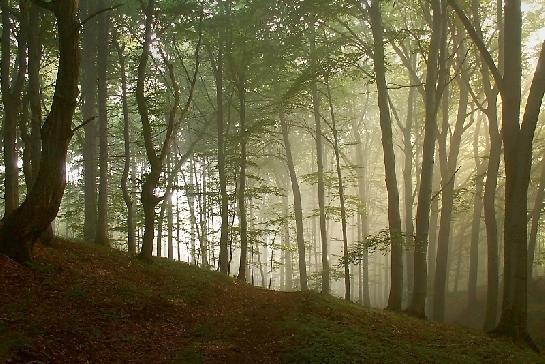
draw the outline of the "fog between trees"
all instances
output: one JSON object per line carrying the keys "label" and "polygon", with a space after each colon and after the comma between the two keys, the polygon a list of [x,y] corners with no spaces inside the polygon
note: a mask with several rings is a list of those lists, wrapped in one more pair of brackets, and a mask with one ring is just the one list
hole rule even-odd
{"label": "fog between trees", "polygon": [[31,260],[33,244],[50,242],[53,234],[115,247],[148,261],[157,255],[227,274],[254,285],[277,290],[316,290],[359,303],[440,321],[456,321],[465,316],[475,317],[480,328],[528,342],[528,293],[544,279],[541,216],[545,194],[545,169],[542,101],[545,90],[544,4],[540,1],[478,1],[440,0],[418,1],[220,1],[208,2],[153,0],[134,2],[56,0],[52,1],[2,0],[1,78],[4,217],[0,224],[0,252],[20,262]]}

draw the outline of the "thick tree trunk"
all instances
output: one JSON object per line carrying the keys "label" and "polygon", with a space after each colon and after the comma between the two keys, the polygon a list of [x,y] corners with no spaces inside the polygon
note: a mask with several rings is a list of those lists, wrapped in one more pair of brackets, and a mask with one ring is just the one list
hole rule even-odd
{"label": "thick tree trunk", "polygon": [[76,17],[78,1],[72,0],[58,0],[54,3],[47,5],[55,14],[58,32],[59,52],[59,63],[54,96],[50,111],[42,129],[42,140],[41,165],[34,184],[21,205],[8,216],[4,217],[0,223],[0,253],[4,254],[17,261],[22,262],[30,260],[32,247],[34,243],[51,224],[58,212],[66,183],[66,161],[68,146],[73,133],[72,123],[78,92],[79,62],[79,34],[80,24]]}
{"label": "thick tree trunk", "polygon": [[[505,37],[505,65],[504,88],[502,92],[503,107],[502,112],[505,168],[506,174],[504,232],[504,284],[501,317],[495,332],[518,339],[529,340],[527,329],[527,215],[527,192],[530,178],[533,138],[545,91],[545,41],[543,44],[527,101],[522,123],[519,124],[520,112],[521,54],[514,54],[521,51],[521,16],[520,1],[506,2],[505,11],[506,32]],[[512,89],[511,84],[517,89]]]}
{"label": "thick tree trunk", "polygon": [[10,18],[10,8],[8,0],[2,0],[0,4],[2,12],[1,20],[2,24],[1,53],[1,89],[3,108],[3,148],[4,170],[4,200],[5,212],[3,216],[7,216],[16,209],[19,203],[19,175],[17,145],[17,129],[19,114],[22,103],[22,94],[27,66],[27,36],[28,6],[26,1],[19,1],[20,15],[19,13],[20,25],[17,34],[17,56],[15,62],[15,69],[13,73],[13,79],[9,76],[12,74],[11,65],[12,60],[11,53],[11,39],[13,31]]}
{"label": "thick tree trunk", "polygon": [[380,125],[381,129],[387,192],[388,192],[388,218],[391,243],[391,286],[387,309],[396,311],[400,311],[402,307],[403,285],[403,269],[401,223],[399,200],[399,193],[397,184],[396,165],[390,111],[388,101],[388,92],[386,80],[386,74],[384,48],[384,32],[380,4],[379,0],[372,0],[369,12],[372,31],[374,40],[373,43],[374,68],[378,94],[378,102],[380,113]]}
{"label": "thick tree trunk", "polygon": [[42,41],[40,32],[42,31],[42,10],[37,5],[30,3],[29,15],[32,20],[32,25],[29,24],[28,53],[28,90],[31,119],[31,129],[30,134],[31,150],[30,154],[32,177],[32,184],[36,180],[40,165],[41,143],[42,111],[41,78],[40,74],[42,55]]}
{"label": "thick tree trunk", "polygon": [[288,126],[284,118],[283,112],[281,111],[280,117],[287,164],[291,182],[294,204],[294,209],[296,225],[296,237],[298,252],[298,260],[300,279],[300,286],[302,291],[308,290],[307,281],[304,234],[303,218],[303,214],[300,188],[294,164],[289,136]]}

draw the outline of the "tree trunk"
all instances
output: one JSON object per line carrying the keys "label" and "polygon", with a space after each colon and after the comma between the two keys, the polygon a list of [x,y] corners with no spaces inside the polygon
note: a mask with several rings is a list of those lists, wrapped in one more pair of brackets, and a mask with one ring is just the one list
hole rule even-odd
{"label": "tree trunk", "polygon": [[475,181],[475,191],[473,203],[473,209],[471,233],[468,282],[468,288],[467,311],[472,312],[477,304],[477,287],[478,277],[479,255],[479,241],[481,226],[481,215],[483,207],[483,181],[484,173],[483,169],[484,163],[481,159],[479,152],[480,120],[477,125],[474,137],[473,150],[474,154],[475,168],[474,183]]}
{"label": "tree trunk", "polygon": [[379,0],[372,0],[369,12],[371,25],[373,36],[373,45],[374,67],[376,81],[378,94],[378,104],[380,112],[380,125],[381,129],[387,192],[388,192],[388,219],[391,244],[391,286],[387,309],[391,310],[401,311],[403,288],[403,270],[402,247],[401,220],[399,202],[399,193],[397,184],[396,165],[390,111],[388,101],[388,92],[386,80],[386,74],[384,48],[384,32],[380,4]]}
{"label": "tree trunk", "polygon": [[[447,114],[443,119],[443,126],[439,140],[439,152],[441,160],[441,182],[442,193],[441,214],[438,238],[438,248],[436,262],[436,270],[434,282],[434,295],[433,318],[438,321],[444,321],[445,301],[446,289],[448,277],[446,268],[448,259],[449,243],[451,233],[452,215],[454,204],[456,174],[462,135],[464,131],[466,117],[469,98],[469,90],[470,78],[467,66],[465,64],[466,50],[463,44],[463,38],[458,31],[458,38],[459,44],[457,52],[458,69],[460,69],[460,77],[458,78],[459,94],[459,99],[456,122],[450,140],[448,154],[447,153],[447,134],[450,129],[448,122],[448,106],[447,107]],[[446,92],[443,96],[448,105],[448,94]]]}
{"label": "tree trunk", "polygon": [[446,42],[446,34],[444,14],[444,8],[442,0],[432,0],[431,5],[433,13],[433,19],[431,41],[427,62],[425,102],[425,126],[422,156],[422,162],[416,221],[414,268],[414,292],[408,312],[418,317],[425,317],[425,308],[427,292],[427,276],[426,255],[432,187],[435,146],[437,125],[436,125],[438,102],[440,94],[441,81],[438,88],[439,65],[445,58],[443,47]]}
{"label": "tree trunk", "polygon": [[[247,157],[247,139],[248,137],[246,127],[246,85],[244,80],[239,80],[240,84],[238,85],[239,107],[239,114],[240,118],[239,122],[240,152],[239,176],[237,192],[237,202],[239,219],[240,239],[241,250],[240,255],[240,259],[238,279],[244,281],[246,280],[247,257],[248,245],[248,231],[246,205],[246,179]],[[238,75],[243,79],[245,75]]]}
{"label": "tree trunk", "polygon": [[144,175],[144,181],[142,185],[141,200],[144,212],[144,224],[145,228],[140,257],[149,261],[152,257],[155,223],[155,208],[161,199],[155,195],[155,190],[158,186],[164,162],[170,151],[171,143],[180,119],[184,118],[191,104],[195,88],[199,66],[199,55],[201,43],[202,29],[199,29],[199,40],[195,49],[195,68],[189,85],[188,96],[180,114],[177,113],[180,108],[180,92],[172,64],[164,56],[164,61],[173,92],[173,97],[167,118],[167,124],[164,138],[159,149],[155,149],[152,127],[145,92],[146,74],[148,61],[150,56],[155,0],[150,0],[145,10],[144,42],[138,65],[138,74],[135,92],[138,109],[142,125],[142,134],[147,158],[150,165],[150,171]]}
{"label": "tree trunk", "polygon": [[219,269],[224,274],[229,274],[230,261],[228,248],[229,242],[229,202],[227,190],[226,158],[225,141],[226,134],[224,118],[223,95],[223,75],[225,42],[224,37],[224,32],[220,31],[218,38],[218,54],[214,69],[215,69],[214,76],[216,88],[216,108],[217,144],[217,164],[220,192],[220,209],[221,219],[220,238]]}
{"label": "tree trunk", "polygon": [[[415,105],[416,93],[416,88],[409,89],[406,123],[403,129],[404,159],[403,175],[404,213],[406,266],[407,297],[411,297],[413,292],[414,284],[414,233],[413,210],[414,199],[413,190],[413,159],[414,155],[412,137],[413,119],[416,109]],[[414,65],[416,58],[413,56],[411,61]]]}
{"label": "tree trunk", "polygon": [[128,183],[129,174],[131,170],[131,150],[130,143],[131,143],[129,111],[127,91],[127,80],[126,61],[123,48],[121,46],[117,34],[116,35],[113,40],[118,56],[120,77],[121,81],[123,124],[124,154],[124,165],[121,180],[121,187],[126,208],[127,214],[127,221],[126,225],[128,254],[132,255],[136,255],[136,245],[134,204],[131,196],[131,192]]}
{"label": "tree trunk", "polygon": [[[109,245],[108,228],[108,171],[109,167],[108,146],[108,114],[107,110],[108,90],[107,68],[109,55],[110,18],[109,11],[98,15],[98,36],[103,45],[98,47],[97,56],[97,74],[98,78],[97,95],[99,134],[99,170],[98,203],[97,212],[98,210],[97,227],[95,237],[96,243],[103,245]],[[108,2],[107,0],[100,0],[100,9],[105,9]]]}
{"label": "tree trunk", "polygon": [[31,118],[31,130],[30,134],[31,148],[30,156],[32,175],[32,185],[35,181],[40,167],[41,141],[42,113],[41,77],[40,75],[42,55],[42,40],[40,32],[42,31],[42,11],[37,4],[30,3],[29,15],[32,20],[32,25],[29,24],[28,53],[28,89]]}
{"label": "tree trunk", "polygon": [[347,216],[345,204],[345,196],[340,158],[340,147],[337,127],[330,87],[328,78],[326,80],[327,96],[329,104],[332,131],[333,135],[333,145],[338,183],[338,189],[340,204],[341,224],[343,240],[344,277],[345,289],[345,300],[350,302],[351,298],[350,269],[349,270],[348,249],[347,226]]}
{"label": "tree trunk", "polygon": [[78,92],[79,62],[79,34],[80,24],[76,16],[78,2],[74,0],[58,0],[53,3],[44,5],[54,12],[58,29],[59,63],[54,96],[50,111],[42,129],[42,140],[41,165],[34,184],[21,205],[8,216],[4,217],[0,223],[0,252],[19,262],[31,260],[31,252],[33,244],[50,225],[58,212],[66,183],[66,162],[68,146],[73,133],[72,123]]}
{"label": "tree trunk", "polygon": [[[360,131],[355,121],[353,121],[352,126],[355,142],[358,173],[358,194],[360,205],[358,208],[358,237],[362,242],[366,242],[369,232],[368,210],[367,191],[367,173],[365,156],[366,156]],[[361,286],[360,290],[361,294],[361,303],[366,306],[370,307],[369,286],[369,262],[368,247],[365,245],[363,249],[360,263],[361,275]]]}
{"label": "tree trunk", "polygon": [[1,89],[3,108],[3,129],[4,187],[4,195],[5,212],[3,216],[7,216],[16,209],[19,203],[19,175],[17,145],[17,125],[22,102],[22,94],[27,66],[27,35],[28,7],[26,1],[19,1],[20,13],[20,26],[17,35],[17,56],[15,62],[15,70],[11,79],[11,38],[13,32],[10,17],[10,8],[8,0],[2,0],[0,4],[2,12],[1,65]]}
{"label": "tree trunk", "polygon": [[[97,204],[97,177],[98,173],[97,146],[97,81],[98,77],[97,68],[98,34],[99,30],[98,27],[97,18],[95,17],[89,19],[85,25],[85,30],[82,34],[82,65],[81,93],[82,104],[81,108],[82,122],[84,125],[83,162],[84,188],[84,239],[88,241],[95,241],[97,228],[98,207]],[[97,10],[97,1],[83,1],[81,12],[84,18],[95,14]]]}
{"label": "tree trunk", "polygon": [[430,221],[428,237],[429,244],[427,251],[428,255],[427,267],[428,271],[427,281],[428,299],[426,304],[428,316],[433,310],[433,293],[437,251],[437,243],[438,223],[440,210],[439,205],[439,200],[438,191],[440,191],[441,178],[440,177],[439,165],[437,163],[434,167],[432,189],[435,198],[432,200],[430,210]]}
{"label": "tree trunk", "polygon": [[[208,248],[207,223],[208,210],[207,205],[207,181],[206,164],[205,160],[202,167],[202,172],[201,176],[202,180],[202,186],[200,196],[200,208],[199,220],[200,230],[200,239],[201,265],[204,269],[208,269],[209,265]],[[196,171],[194,171],[194,175],[197,175]]]}
{"label": "tree trunk", "polygon": [[[324,164],[324,153],[320,111],[320,101],[318,93],[317,78],[315,77],[312,81],[311,92],[312,96],[313,112],[315,124],[316,155],[317,167],[317,183],[320,227],[320,231],[322,251],[322,293],[326,294],[330,294],[330,273],[328,251],[328,240],[326,224],[325,199]],[[316,56],[315,29],[311,26],[310,47],[311,68],[316,72]]]}
{"label": "tree trunk", "polygon": [[307,278],[305,252],[304,232],[303,219],[303,214],[300,188],[294,164],[289,136],[288,126],[284,118],[283,112],[281,110],[280,119],[283,138],[286,155],[286,159],[291,182],[293,196],[296,227],[296,237],[298,252],[298,259],[300,279],[300,286],[302,291],[306,291],[308,289],[307,282]]}
{"label": "tree trunk", "polygon": [[535,198],[533,208],[531,214],[531,223],[528,246],[528,261],[527,274],[529,282],[533,281],[532,280],[534,259],[535,255],[537,236],[541,214],[543,208],[545,196],[545,156],[543,156],[540,165],[541,170],[539,182],[539,185],[535,194]]}

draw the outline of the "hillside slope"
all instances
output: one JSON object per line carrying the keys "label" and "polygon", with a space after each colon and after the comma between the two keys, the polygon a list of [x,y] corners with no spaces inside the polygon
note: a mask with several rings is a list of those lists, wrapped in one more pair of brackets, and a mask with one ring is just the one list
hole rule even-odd
{"label": "hillside slope", "polygon": [[78,362],[109,363],[113,362],[246,363],[264,362],[329,363],[385,362],[398,363],[447,362],[502,362],[545,363],[545,357],[520,348],[509,342],[489,338],[474,331],[417,320],[406,316],[368,309],[313,293],[285,293],[262,290],[238,283],[217,273],[207,272],[185,264],[158,259],[152,264],[146,264],[113,250],[83,244],[58,241],[50,248],[37,247],[35,262],[26,268],[0,256],[0,362],[33,362],[51,363]]}

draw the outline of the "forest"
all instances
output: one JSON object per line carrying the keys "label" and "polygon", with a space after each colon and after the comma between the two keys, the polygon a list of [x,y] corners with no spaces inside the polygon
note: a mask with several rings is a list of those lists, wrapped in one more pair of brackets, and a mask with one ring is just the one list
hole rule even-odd
{"label": "forest", "polygon": [[251,363],[545,362],[545,260],[545,28],[544,0],[212,0],[1,0],[0,104],[2,161],[0,179],[0,363],[114,362]]}

